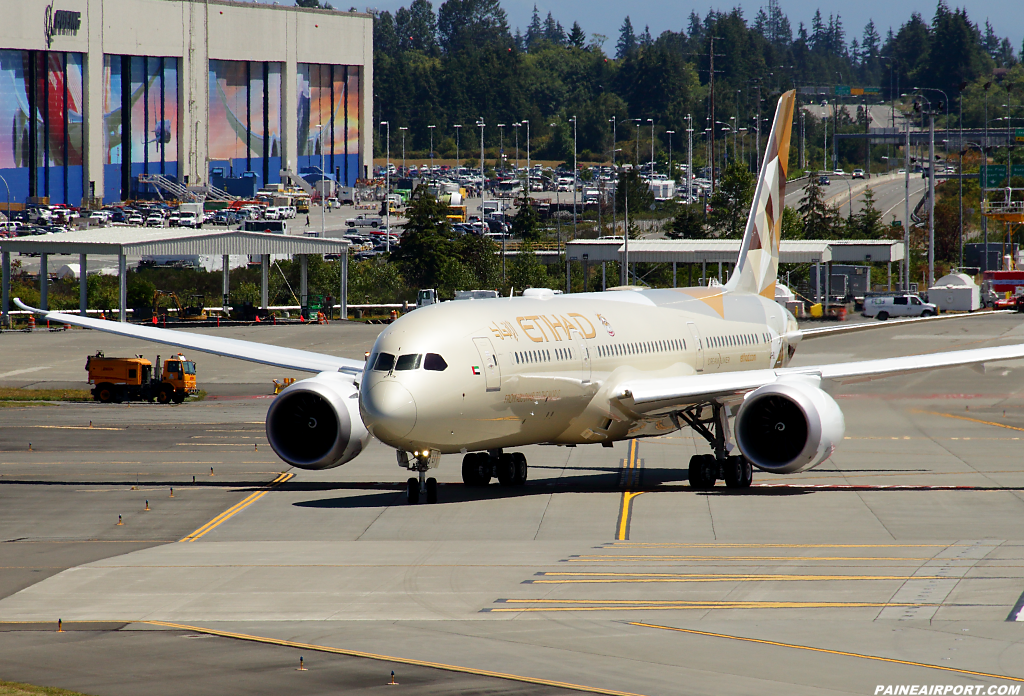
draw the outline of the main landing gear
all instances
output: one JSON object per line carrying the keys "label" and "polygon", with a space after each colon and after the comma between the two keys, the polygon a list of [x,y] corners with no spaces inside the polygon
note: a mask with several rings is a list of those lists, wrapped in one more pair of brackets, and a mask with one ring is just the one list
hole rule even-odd
{"label": "main landing gear", "polygon": [[728,429],[728,418],[723,406],[715,404],[711,406],[712,414],[710,419],[700,418],[704,409],[700,407],[681,412],[680,416],[695,431],[704,437],[711,445],[715,453],[702,455],[696,454],[691,457],[689,464],[689,485],[695,490],[711,490],[719,479],[724,479],[727,488],[738,489],[750,488],[752,480],[752,465],[741,455],[729,455],[726,445]]}
{"label": "main landing gear", "polygon": [[463,459],[462,470],[464,485],[472,487],[482,487],[488,485],[492,477],[496,477],[502,486],[520,486],[525,484],[528,476],[528,467],[526,457],[521,453],[504,453],[500,450],[492,450],[488,452],[467,453]]}

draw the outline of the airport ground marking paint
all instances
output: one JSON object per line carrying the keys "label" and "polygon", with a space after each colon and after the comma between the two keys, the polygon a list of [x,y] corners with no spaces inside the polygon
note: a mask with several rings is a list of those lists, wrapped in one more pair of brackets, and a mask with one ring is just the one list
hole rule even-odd
{"label": "airport ground marking paint", "polygon": [[917,662],[851,652],[828,649],[732,635],[638,622],[626,622],[630,625],[708,637],[719,638],[821,653],[924,668],[954,673],[999,679],[1018,682],[1024,682],[1024,678],[1001,675]]}
{"label": "airport ground marking paint", "polygon": [[232,639],[300,649],[409,665],[531,684],[610,696],[641,696],[634,693],[525,676],[422,660],[378,654],[367,652],[299,642],[225,631],[203,627],[159,621],[145,621],[140,623],[167,628],[189,631]]}
{"label": "airport ground marking paint", "polygon": [[628,441],[627,457],[622,462],[622,467],[620,475],[620,479],[625,486],[621,500],[618,525],[616,531],[616,540],[628,540],[631,519],[633,499],[645,492],[632,490],[639,484],[640,470],[643,461],[639,459],[639,442],[636,438]]}
{"label": "airport ground marking paint", "polygon": [[916,410],[914,412],[961,420],[1004,428],[1019,431],[1024,431],[1024,428],[996,422],[982,420],[965,416],[925,410]]}
{"label": "airport ground marking paint", "polygon": [[[844,602],[731,601],[667,601],[663,604],[639,602],[630,604],[626,599],[620,604],[595,600],[590,603],[577,604],[573,599],[560,602],[568,606],[489,607],[482,610],[483,613],[526,613],[571,612],[646,611],[665,611],[694,610],[700,611],[725,610],[782,609],[830,609],[869,608],[873,609],[896,608],[912,608],[954,606],[979,606],[972,604],[968,605],[933,603]],[[516,600],[520,602],[536,602],[540,600]],[[509,603],[513,600],[502,600]],[[549,600],[556,603],[560,600]]]}
{"label": "airport ground marking paint", "polygon": [[804,582],[827,581],[886,581],[931,580],[949,579],[947,576],[866,575],[762,574],[715,574],[601,573],[538,573],[543,579],[527,580],[522,584],[598,584],[621,583],[697,583],[720,582]]}
{"label": "airport ground marking paint", "polygon": [[255,492],[223,512],[201,527],[179,541],[191,543],[200,538],[210,531],[229,519],[236,514],[255,502],[268,493],[269,489],[284,483],[295,476],[291,473],[282,473],[270,483],[266,489]]}

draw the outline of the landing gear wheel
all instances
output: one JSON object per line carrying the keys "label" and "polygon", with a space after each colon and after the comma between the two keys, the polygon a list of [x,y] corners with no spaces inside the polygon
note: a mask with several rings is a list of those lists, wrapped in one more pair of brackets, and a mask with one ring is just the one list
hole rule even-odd
{"label": "landing gear wheel", "polygon": [[724,465],[724,479],[727,487],[734,489],[745,489],[750,487],[752,480],[752,465],[742,456],[729,456]]}
{"label": "landing gear wheel", "polygon": [[497,468],[497,477],[501,485],[507,487],[517,485],[517,463],[512,453],[507,454],[503,453],[499,458]]}
{"label": "landing gear wheel", "polygon": [[689,465],[689,486],[695,490],[709,490],[714,487],[717,476],[717,462],[713,455],[693,455],[690,460]]}
{"label": "landing gear wheel", "polygon": [[474,487],[481,487],[486,486],[490,483],[491,475],[491,467],[489,457],[486,453],[469,453],[463,456],[462,473],[464,485]]}
{"label": "landing gear wheel", "polygon": [[877,315],[877,319],[881,321],[886,321],[889,317],[889,316],[888,312],[883,311],[879,311]]}
{"label": "landing gear wheel", "polygon": [[186,397],[186,392],[182,390],[178,390],[173,393],[173,399],[174,403],[179,404],[183,403]]}
{"label": "landing gear wheel", "polygon": [[427,504],[437,504],[437,482],[435,478],[428,478],[426,481],[426,500]]}
{"label": "landing gear wheel", "polygon": [[515,472],[514,485],[520,486],[526,483],[528,475],[528,467],[527,460],[524,454],[516,452],[511,455],[515,466]]}
{"label": "landing gear wheel", "polygon": [[407,496],[408,504],[413,505],[417,504],[419,500],[420,489],[418,480],[415,478],[409,478],[407,482]]}
{"label": "landing gear wheel", "polygon": [[94,391],[94,398],[98,401],[104,403],[110,403],[114,401],[114,390],[113,385],[107,383],[99,384]]}
{"label": "landing gear wheel", "polygon": [[172,391],[167,388],[163,388],[157,395],[157,401],[161,404],[167,404],[171,402],[172,396]]}

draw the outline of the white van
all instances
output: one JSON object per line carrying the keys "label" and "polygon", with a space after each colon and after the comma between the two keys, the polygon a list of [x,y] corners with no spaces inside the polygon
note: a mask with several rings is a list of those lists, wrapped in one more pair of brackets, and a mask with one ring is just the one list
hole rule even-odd
{"label": "white van", "polygon": [[899,295],[893,296],[870,297],[865,299],[862,315],[868,317],[874,317],[883,321],[891,317],[926,317],[938,314],[938,308],[935,304],[923,302],[917,295]]}

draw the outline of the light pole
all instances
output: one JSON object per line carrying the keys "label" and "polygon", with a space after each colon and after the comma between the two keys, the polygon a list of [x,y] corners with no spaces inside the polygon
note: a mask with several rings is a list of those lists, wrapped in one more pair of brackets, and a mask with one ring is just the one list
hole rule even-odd
{"label": "light pole", "polygon": [[460,133],[462,126],[461,124],[456,124],[453,126],[456,131],[456,173],[461,166],[459,146],[460,142]]}
{"label": "light pole", "polygon": [[692,126],[692,114],[687,115],[688,126],[687,131],[688,137],[687,160],[687,203],[692,204],[692,183],[693,179],[692,172],[692,154],[693,134],[694,130]]}
{"label": "light pole", "polygon": [[398,127],[402,135],[402,149],[403,175],[408,177],[408,170],[406,166],[406,149],[405,145],[406,133],[409,127]]}
{"label": "light pole", "polygon": [[929,99],[921,94],[921,98],[928,102],[927,114],[929,118],[929,163],[928,204],[929,230],[928,257],[928,285],[929,289],[934,283],[934,215],[935,177],[934,124],[935,111]]}
{"label": "light pole", "polygon": [[[504,160],[503,137],[504,128],[507,126],[503,122],[496,125],[499,129],[499,155],[498,160],[499,166],[501,171],[504,171]],[[500,179],[500,172],[499,177]]]}
{"label": "light pole", "polygon": [[431,163],[430,172],[430,178],[432,182],[434,179],[434,159],[433,138],[433,134],[436,127],[435,125],[429,125],[427,126],[430,131],[430,159]]}
{"label": "light pole", "polygon": [[[569,120],[573,123],[574,151],[573,190],[573,238],[577,239],[577,201],[578,179],[577,144],[577,118],[574,114]],[[566,253],[567,273],[567,294],[570,290],[569,267],[568,252]]]}
{"label": "light pole", "polygon": [[646,119],[650,125],[651,131],[651,176],[652,181],[655,173],[654,156],[654,119]]}
{"label": "light pole", "polygon": [[520,122],[526,125],[527,129],[527,190],[530,191],[530,174],[531,166],[530,143],[530,120],[524,119]]}
{"label": "light pole", "polygon": [[515,167],[516,173],[516,178],[520,177],[519,176],[519,163],[520,155],[518,135],[519,135],[519,129],[522,124],[520,122],[516,122],[512,124],[515,129],[516,155],[516,163]]}
{"label": "light pole", "polygon": [[387,153],[386,176],[385,199],[386,219],[387,230],[385,236],[387,253],[390,253],[390,202],[388,198],[390,191],[390,123],[387,121],[382,121],[381,124],[387,126],[387,134],[386,147]]}
{"label": "light pole", "polygon": [[481,115],[476,124],[480,129],[480,164],[481,186],[480,190],[481,200],[480,208],[481,214],[481,221],[483,224],[484,212],[483,208],[485,187],[484,168],[484,133],[485,123]]}
{"label": "light pole", "polygon": [[612,164],[613,174],[616,178],[616,191],[613,195],[613,237],[617,231],[617,190],[619,182],[616,159],[616,153],[621,150],[616,148],[617,125],[616,116],[614,116],[609,121],[612,125],[613,131],[612,154]]}
{"label": "light pole", "polygon": [[676,132],[673,130],[665,130],[668,142],[669,158],[669,175],[670,179],[674,182],[675,181],[674,172],[672,165],[672,136]]}

